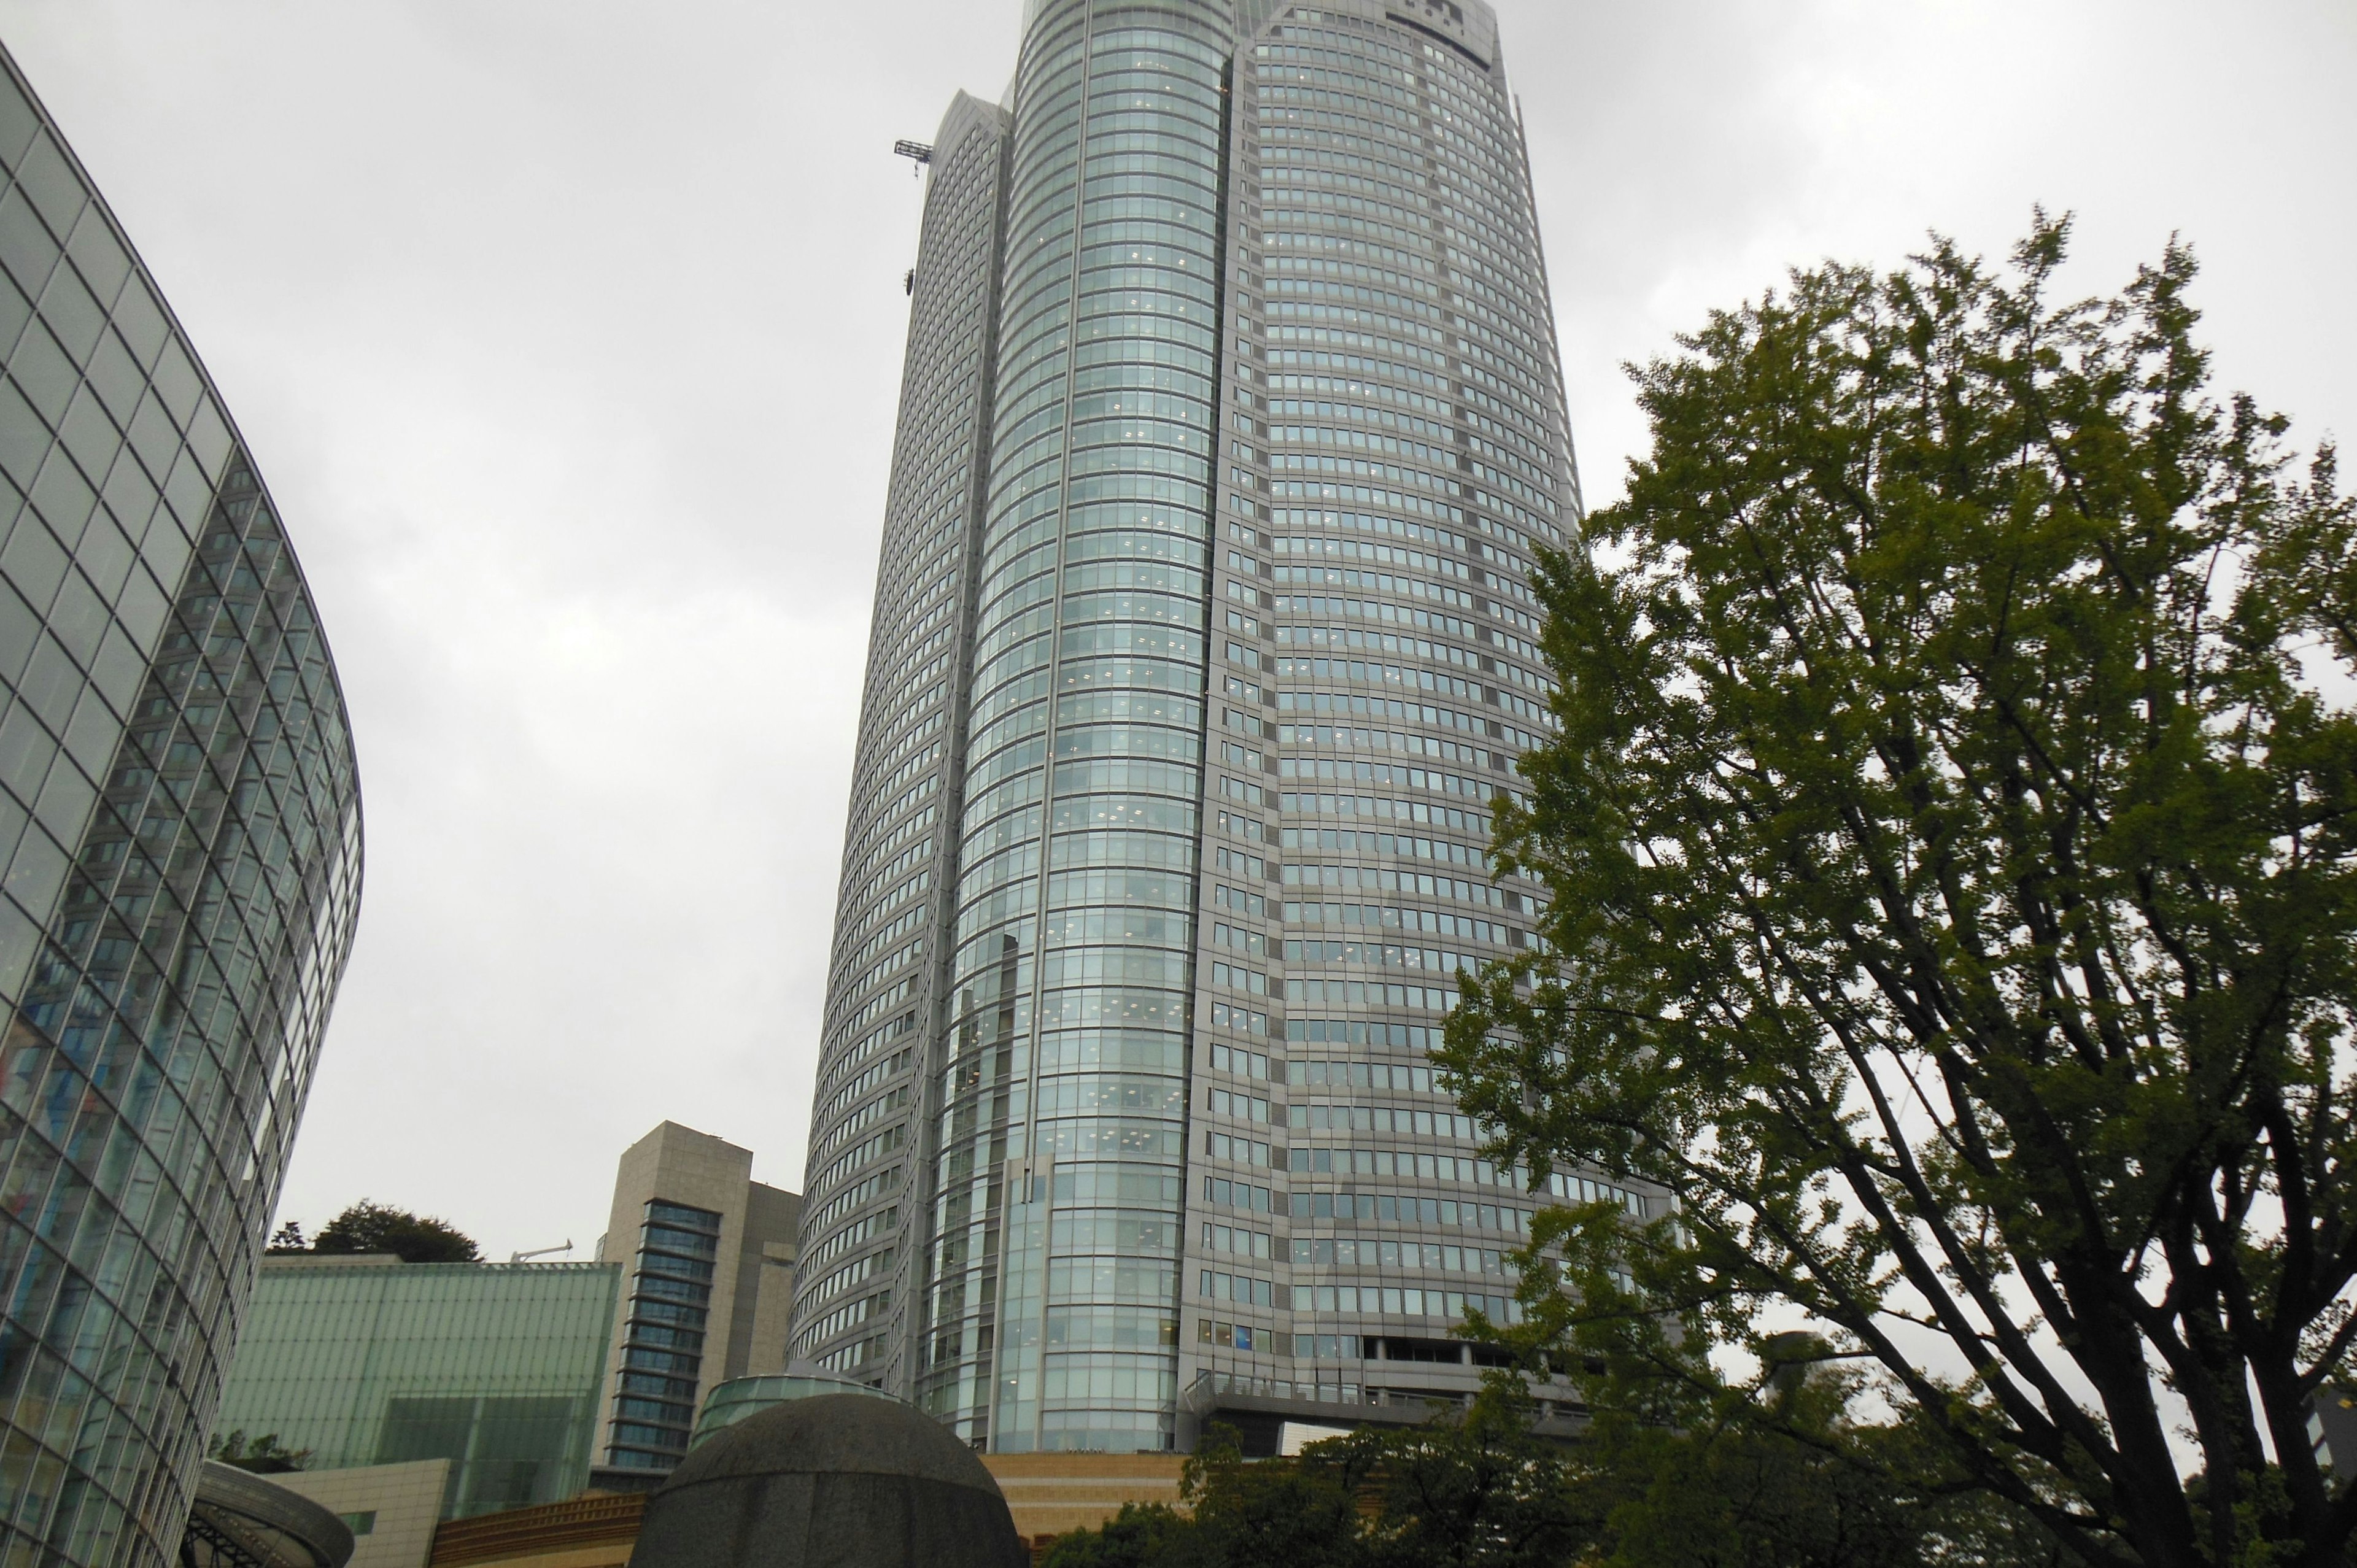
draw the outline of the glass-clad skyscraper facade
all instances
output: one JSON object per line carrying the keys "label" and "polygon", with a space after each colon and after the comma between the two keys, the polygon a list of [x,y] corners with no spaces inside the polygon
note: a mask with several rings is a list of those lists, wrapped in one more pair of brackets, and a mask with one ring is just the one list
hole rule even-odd
{"label": "glass-clad skyscraper facade", "polygon": [[352,930],[361,877],[361,809],[345,707],[311,600],[273,506],[210,383],[134,251],[11,62],[0,56],[0,1563],[160,1565],[173,1553]]}
{"label": "glass-clad skyscraper facade", "polygon": [[804,1200],[790,1355],[866,1379],[901,1380],[910,1357],[922,1193],[911,1182],[926,1132],[917,1108],[933,1072],[956,854],[974,604],[971,585],[988,456],[984,446],[995,351],[1006,122],[1004,112],[959,93],[936,134],[919,266],[910,277],[911,318],[852,794],[806,1182],[824,1190],[823,1205]]}
{"label": "glass-clad skyscraper facade", "polygon": [[[1426,1057],[1455,992],[1455,972],[1529,943],[1535,888],[1487,872],[1491,807],[1550,722],[1529,573],[1534,544],[1561,542],[1578,498],[1523,146],[1487,7],[1454,0],[1231,5],[1223,0],[1033,0],[992,170],[933,166],[908,377],[930,370],[926,284],[950,268],[940,215],[996,195],[996,348],[976,406],[903,401],[902,453],[915,421],[978,419],[985,446],[956,567],[939,576],[972,630],[942,675],[942,806],[906,984],[886,993],[870,978],[848,871],[813,1128],[803,1257],[893,1254],[889,1303],[851,1324],[812,1270],[797,1303],[795,1352],[880,1380],[996,1450],[1172,1447],[1222,1402],[1306,1412],[1470,1387],[1476,1371],[1450,1331],[1469,1308],[1513,1315],[1503,1260],[1544,1197],[1482,1157],[1480,1134],[1435,1088]],[[861,746],[902,720],[893,693],[914,660],[888,636],[906,456],[897,459]],[[871,865],[903,836],[856,790],[846,866]],[[888,1012],[900,1067],[883,1074],[855,1039]],[[888,1186],[896,1222],[851,1240]]]}

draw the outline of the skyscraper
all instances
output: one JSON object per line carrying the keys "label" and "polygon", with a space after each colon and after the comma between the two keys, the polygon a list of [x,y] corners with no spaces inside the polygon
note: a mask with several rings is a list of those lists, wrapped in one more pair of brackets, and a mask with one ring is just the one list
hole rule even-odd
{"label": "skyscraper", "polygon": [[1512,1316],[1501,1252],[1524,1236],[1534,1200],[1435,1087],[1426,1058],[1454,994],[1454,972],[1528,944],[1535,888],[1486,873],[1491,806],[1549,722],[1529,572],[1534,545],[1563,542],[1578,497],[1524,149],[1490,11],[1477,0],[1032,0],[1006,111],[957,100],[932,150],[809,1163],[793,1353],[883,1381],[992,1449],[1169,1447],[1222,1403],[1304,1414],[1472,1385],[1469,1349],[1448,1336],[1469,1306]]}
{"label": "skyscraper", "polygon": [[276,513],[220,399],[144,266],[10,60],[0,55],[0,1560],[160,1566],[180,1540],[212,1415],[350,940],[361,878],[361,805],[345,706],[312,602]]}

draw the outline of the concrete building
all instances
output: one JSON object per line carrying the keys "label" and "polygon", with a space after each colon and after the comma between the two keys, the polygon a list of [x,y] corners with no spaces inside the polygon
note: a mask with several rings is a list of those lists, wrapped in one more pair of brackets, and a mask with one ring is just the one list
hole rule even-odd
{"label": "concrete building", "polygon": [[0,52],[0,1558],[86,1568],[163,1568],[184,1534],[213,1415],[352,936],[361,878],[361,800],[344,699],[286,529],[218,392],[150,273],[12,59]]}
{"label": "concrete building", "polygon": [[433,1550],[454,1463],[446,1457],[349,1468],[308,1469],[271,1476],[270,1480],[338,1516],[352,1533],[355,1543],[349,1568],[425,1568]]}
{"label": "concrete building", "polygon": [[1523,138],[1491,10],[1479,0],[1037,0],[1002,107],[958,94],[934,138],[917,266],[813,1120],[791,1354],[909,1397],[991,1452],[1169,1450],[1227,1404],[1311,1425],[1470,1391],[1480,1369],[1451,1332],[1470,1310],[1516,1316],[1505,1261],[1540,1205],[1572,1194],[1645,1211],[1662,1197],[1564,1172],[1548,1192],[1492,1162],[1427,1065],[1461,970],[1529,948],[1540,887],[1488,874],[1492,802],[1517,790],[1516,758],[1552,731],[1530,570],[1537,548],[1564,545],[1580,502]]}
{"label": "concrete building", "polygon": [[621,1270],[601,1263],[404,1263],[389,1256],[303,1256],[265,1258],[218,1418],[218,1431],[275,1436],[288,1450],[308,1450],[315,1472],[397,1466],[407,1477],[348,1477],[339,1485],[413,1484],[416,1461],[447,1462],[435,1517],[457,1518],[576,1497],[587,1483]]}
{"label": "concrete building", "polygon": [[684,1456],[703,1398],[718,1383],[738,1377],[784,1371],[801,1199],[797,1195],[751,1180],[751,1151],[667,1121],[626,1150],[619,1162],[608,1230],[598,1242],[598,1259],[622,1271],[625,1283],[613,1322],[607,1360],[607,1400],[597,1439],[598,1485],[615,1489],[652,1486]]}

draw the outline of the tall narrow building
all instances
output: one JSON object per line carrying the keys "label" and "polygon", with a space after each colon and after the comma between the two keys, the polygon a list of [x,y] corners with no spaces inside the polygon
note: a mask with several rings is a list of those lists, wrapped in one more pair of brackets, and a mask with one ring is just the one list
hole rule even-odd
{"label": "tall narrow building", "polygon": [[5,51],[0,53],[0,1562],[157,1568],[173,1558],[354,927],[361,871],[361,802],[345,705],[316,611],[281,520],[211,380],[128,240]]}
{"label": "tall narrow building", "polygon": [[[1482,1156],[1480,1133],[1435,1087],[1427,1060],[1457,972],[1529,943],[1535,887],[1488,875],[1491,810],[1549,723],[1529,574],[1534,546],[1562,543],[1579,500],[1523,145],[1490,10],[1476,0],[1033,0],[1004,113],[959,99],[936,146],[924,221],[809,1165],[793,1352],[900,1391],[993,1451],[1184,1447],[1206,1418],[1344,1420],[1402,1396],[1469,1390],[1478,1371],[1452,1329],[1470,1309],[1513,1316],[1503,1260],[1544,1197]],[[1554,1187],[1643,1207],[1649,1198],[1558,1175]]]}
{"label": "tall narrow building", "polygon": [[738,1378],[783,1371],[800,1197],[751,1178],[753,1151],[666,1121],[622,1153],[607,1230],[598,1241],[597,1259],[624,1271],[606,1365],[608,1399],[597,1431],[590,1483],[600,1491],[652,1490],[685,1455],[698,1410],[716,1385]]}

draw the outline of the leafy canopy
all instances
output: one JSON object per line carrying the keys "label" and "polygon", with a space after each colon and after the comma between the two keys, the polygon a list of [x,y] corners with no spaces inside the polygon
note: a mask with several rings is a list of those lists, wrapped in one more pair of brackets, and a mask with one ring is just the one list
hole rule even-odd
{"label": "leafy canopy", "polygon": [[2111,300],[2057,300],[2068,223],[2040,219],[2003,269],[1942,242],[1891,274],[1830,263],[1682,338],[1684,352],[1635,371],[1653,439],[1621,502],[1586,520],[1583,549],[1541,564],[1561,736],[1524,759],[1533,803],[1499,813],[1498,858],[1550,886],[1545,952],[1488,972],[1450,1023],[1446,1059],[1465,1105],[1534,1167],[1580,1161],[1673,1192],[1677,1214],[1640,1227],[1605,1206],[1552,1213],[1531,1255],[1532,1339],[1568,1343],[1598,1408],[1682,1420],[1717,1396],[1718,1347],[1762,1348],[1761,1308],[1798,1309],[1842,1356],[1860,1358],[1913,1436],[1919,1479],[1989,1490],[2028,1511],[2090,1564],[2345,1563],[2357,1498],[2311,1455],[2307,1405],[2351,1346],[2352,1008],[2356,1002],[2357,523],[2326,446],[2301,474],[2282,447],[2285,420],[2210,396],[2180,246]]}
{"label": "leafy canopy", "polygon": [[1132,1504],[1098,1530],[1074,1532],[1057,1541],[1042,1568],[1547,1568],[1570,1560],[1597,1539],[1593,1520],[1584,1516],[1567,1452],[1531,1437],[1518,1410],[1486,1398],[1469,1417],[1404,1429],[1370,1428],[1309,1445],[1297,1458],[1246,1460],[1232,1427],[1213,1426],[1189,1458],[1182,1474],[1182,1510]]}
{"label": "leafy canopy", "polygon": [[1846,1457],[1846,1448],[1890,1440],[1891,1434],[1848,1424],[1839,1387],[1816,1382],[1774,1392],[1769,1402],[1803,1438],[1733,1418],[1684,1429],[1607,1421],[1574,1445],[1539,1440],[1526,1427],[1527,1406],[1495,1388],[1467,1412],[1405,1429],[1367,1428],[1309,1446],[1296,1459],[1243,1460],[1230,1430],[1215,1427],[1188,1463],[1181,1494],[1187,1511],[1132,1504],[1101,1528],[1060,1538],[1044,1568],[1551,1568],[1574,1562],[1596,1568],[1915,1568],[1927,1562],[1983,1564],[1983,1568],[2044,1568],[2054,1562],[2051,1546],[1994,1507],[1894,1489]]}
{"label": "leafy canopy", "polygon": [[407,1263],[479,1262],[478,1244],[444,1219],[425,1217],[365,1199],[352,1204],[321,1229],[315,1240],[307,1244],[298,1222],[288,1221],[272,1238],[268,1251],[274,1254],[309,1253],[328,1255],[393,1254]]}
{"label": "leafy canopy", "polygon": [[242,1428],[214,1437],[208,1449],[210,1458],[254,1474],[284,1474],[303,1471],[313,1455],[313,1449],[291,1450],[285,1447],[275,1432],[249,1439]]}

